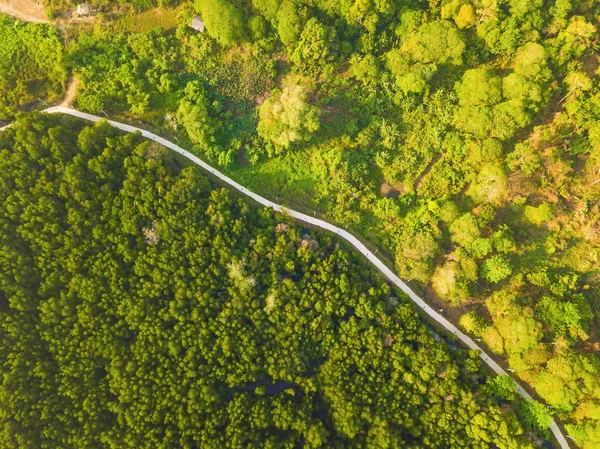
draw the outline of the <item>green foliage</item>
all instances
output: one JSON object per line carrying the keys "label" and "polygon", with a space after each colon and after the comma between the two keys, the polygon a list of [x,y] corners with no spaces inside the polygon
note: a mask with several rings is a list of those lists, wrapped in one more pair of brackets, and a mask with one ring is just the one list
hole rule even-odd
{"label": "green foliage", "polygon": [[486,238],[478,238],[473,241],[471,248],[474,256],[478,258],[482,258],[490,254],[493,250],[493,243],[492,239]]}
{"label": "green foliage", "polygon": [[495,250],[501,253],[508,253],[516,249],[516,244],[514,240],[508,227],[504,225],[499,228],[498,230],[493,233],[492,238]]}
{"label": "green foliage", "polygon": [[476,23],[475,12],[474,7],[470,4],[463,4],[457,14],[454,20],[459,29],[468,28],[472,26]]}
{"label": "green foliage", "polygon": [[537,43],[527,43],[517,51],[515,58],[514,72],[530,80],[537,82],[544,82],[549,80],[553,76],[548,66],[547,55],[545,48],[541,45]]}
{"label": "green foliage", "polygon": [[457,87],[457,92],[460,106],[487,106],[496,104],[500,102],[502,97],[502,86],[500,78],[494,75],[490,70],[484,69],[473,69],[465,72],[462,81]]}
{"label": "green foliage", "polygon": [[207,32],[223,46],[228,46],[235,45],[244,38],[244,29],[242,17],[238,9],[228,0],[196,0],[195,6],[205,22]]}
{"label": "green foliage", "polygon": [[179,87],[177,69],[179,52],[174,37],[164,35],[159,29],[145,34],[104,34],[100,36],[84,33],[70,47],[70,61],[75,66],[74,71],[84,87],[78,99],[78,104],[84,109],[94,113],[98,113],[106,110],[121,111],[129,111],[135,114],[143,114],[153,107],[162,106],[172,100],[171,93]]}
{"label": "green foliage", "polygon": [[541,323],[532,318],[533,312],[530,308],[520,306],[516,301],[515,297],[505,292],[497,292],[485,301],[493,323],[484,330],[482,337],[486,344],[496,352],[506,354],[510,356],[521,355],[536,348],[542,336],[542,327]]}
{"label": "green foliage", "polygon": [[590,307],[586,302],[584,298],[578,296],[569,301],[560,301],[555,298],[547,296],[540,301],[536,307],[537,314],[550,328],[555,337],[567,336],[575,340],[587,340],[589,336],[590,319],[594,317]]}
{"label": "green foliage", "polygon": [[272,23],[276,22],[278,11],[282,0],[252,0],[252,6],[258,10],[264,17]]}
{"label": "green foliage", "polygon": [[352,68],[353,74],[356,78],[364,83],[369,83],[375,81],[379,73],[379,62],[372,54],[368,54],[363,57],[361,57],[355,54],[350,59],[350,63]]}
{"label": "green foliage", "polygon": [[474,261],[464,258],[459,264],[455,261],[451,261],[436,269],[431,279],[431,284],[436,294],[454,304],[459,304],[468,299],[470,295],[469,288],[473,280],[477,278],[477,269]]}
{"label": "green foliage", "polygon": [[[600,94],[596,61],[598,2],[504,0],[500,1],[441,0],[428,2],[308,0],[229,0],[237,17],[221,29],[235,25],[239,36],[246,26],[250,39],[233,39],[239,45],[221,46],[208,33],[197,33],[185,25],[173,31],[115,35],[96,25],[95,32],[68,38],[74,51],[68,59],[80,81],[79,107],[159,129],[166,126],[169,133],[217,163],[227,166],[228,175],[259,193],[312,215],[314,211],[371,242],[394,259],[396,268],[418,291],[435,293],[454,316],[480,314],[469,330],[481,338],[554,406],[582,446],[595,447],[600,419],[595,414],[597,365],[585,357],[599,344],[594,322],[598,299],[599,239],[595,219],[598,215],[598,166],[600,159]],[[374,421],[368,444],[394,445],[395,427],[382,420]],[[499,446],[505,441],[486,433],[497,421],[489,415],[472,425],[471,432]],[[248,294],[248,263],[231,282]],[[311,427],[303,441],[324,439],[321,429]],[[357,431],[357,425],[344,421],[348,435]],[[552,376],[558,379],[562,392],[553,391]],[[449,439],[444,445],[461,447]],[[367,446],[367,437],[356,446]]]}
{"label": "green foliage", "polygon": [[466,213],[453,221],[449,228],[452,241],[463,247],[467,248],[474,244],[480,234],[480,230],[475,216],[471,213]]}
{"label": "green foliage", "polygon": [[423,24],[419,29],[417,33],[410,37],[403,48],[415,61],[427,63],[462,65],[462,56],[466,46],[459,30],[449,21],[434,21]]}
{"label": "green foliage", "polygon": [[415,93],[422,93],[426,91],[430,80],[437,71],[437,66],[434,64],[422,64],[420,63],[412,64],[408,61],[403,53],[398,49],[394,49],[386,54],[386,59],[388,68],[395,77],[397,86],[404,94]]}
{"label": "green foliage", "polygon": [[401,240],[403,244],[400,246],[396,255],[396,264],[401,275],[407,279],[415,279],[422,282],[428,282],[433,270],[433,259],[438,250],[438,245],[431,233],[425,232],[419,232],[412,234],[406,233]]}
{"label": "green foliage", "polygon": [[20,109],[29,107],[35,102],[46,100],[50,102],[57,100],[62,94],[67,78],[67,72],[63,59],[63,49],[61,39],[57,30],[45,24],[27,24],[0,14],[0,40],[2,44],[0,50],[0,120],[10,119]]}
{"label": "green foliage", "polygon": [[[560,411],[570,411],[579,406],[583,405],[586,397],[596,404],[598,400],[594,396],[593,389],[600,387],[600,382],[598,378],[599,360],[594,356],[577,355],[570,353],[558,355],[548,361],[545,367],[535,377],[533,383],[540,396],[551,406]],[[592,423],[597,421],[597,417],[582,415],[582,422]],[[586,418],[594,419],[587,422]]]}
{"label": "green foliage", "polygon": [[507,157],[507,166],[512,170],[521,169],[526,175],[531,176],[537,173],[541,167],[541,159],[537,151],[531,145],[519,143],[515,147],[513,152],[511,152]]}
{"label": "green foliage", "polygon": [[253,40],[257,41],[266,37],[267,36],[268,26],[266,21],[262,16],[257,15],[251,17],[248,21],[248,27],[250,31]]}
{"label": "green foliage", "polygon": [[434,214],[425,207],[413,211],[403,219],[403,226],[398,237],[398,246],[396,252],[396,265],[402,277],[408,279],[415,279],[424,283],[428,282],[433,272],[434,264],[434,259],[439,252],[439,245],[436,239],[436,229],[433,225],[435,218]]}
{"label": "green foliage", "polygon": [[218,132],[219,124],[211,115],[210,106],[204,90],[201,84],[197,81],[193,81],[188,83],[185,89],[183,98],[180,102],[177,114],[178,123],[182,125],[186,131],[191,141],[200,146],[204,152],[213,157],[218,152],[216,134]]}
{"label": "green foliage", "polygon": [[595,26],[587,21],[585,17],[578,15],[570,18],[566,28],[562,30],[552,42],[552,51],[557,62],[564,64],[570,60],[581,56],[591,45],[592,39],[596,32]]}
{"label": "green foliage", "polygon": [[135,134],[121,135],[104,121],[88,127],[70,118],[33,114],[22,118],[0,136],[0,154],[3,165],[0,194],[0,330],[3,343],[0,347],[0,396],[0,444],[5,448],[91,446],[154,448],[310,447],[314,448],[379,447],[486,447],[490,441],[503,448],[532,448],[513,412],[503,408],[479,384],[485,382],[472,354],[450,352],[443,342],[438,342],[401,295],[331,237],[302,230],[269,209],[259,209],[210,184],[196,166],[186,166],[161,147]]}
{"label": "green foliage", "polygon": [[[515,400],[517,396],[517,387],[515,383],[509,376],[505,375],[499,375],[499,376],[488,378],[486,386],[491,394],[501,399],[506,400]],[[538,403],[536,404],[543,405]]]}
{"label": "green foliage", "polygon": [[496,204],[500,203],[505,199],[507,191],[507,182],[505,173],[503,167],[497,164],[489,164],[484,166],[478,174],[476,179],[471,185],[469,191],[470,195],[479,203],[487,203]]}
{"label": "green foliage", "polygon": [[524,421],[537,430],[545,430],[549,428],[552,422],[552,416],[549,407],[535,400],[526,400],[528,401],[523,401],[519,409],[519,415],[523,417]]}
{"label": "green foliage", "polygon": [[296,44],[300,38],[306,18],[306,14],[304,10],[298,7],[296,3],[291,0],[283,0],[277,14],[278,30],[279,37],[282,43],[287,46],[292,46]]}
{"label": "green foliage", "polygon": [[524,215],[527,220],[534,224],[540,226],[552,219],[552,208],[550,204],[546,203],[543,203],[536,207],[527,205],[526,205],[524,209]]}
{"label": "green foliage", "polygon": [[509,261],[504,257],[500,255],[495,255],[485,260],[482,266],[482,276],[489,281],[493,283],[497,283],[502,280],[510,276],[513,270],[511,265]]}
{"label": "green foliage", "polygon": [[335,44],[336,38],[334,29],[326,27],[315,18],[311,18],[306,23],[292,57],[294,63],[308,71],[313,71],[318,72],[332,59],[331,50]]}
{"label": "green foliage", "polygon": [[258,126],[258,132],[261,137],[272,142],[280,148],[287,149],[293,143],[309,140],[313,133],[318,130],[320,125],[318,109],[308,102],[308,92],[306,88],[298,84],[291,83],[280,92],[275,92],[260,108],[260,120]]}
{"label": "green foliage", "polygon": [[462,315],[459,320],[459,325],[467,332],[479,336],[483,335],[484,331],[488,324],[483,318],[474,311],[472,311]]}

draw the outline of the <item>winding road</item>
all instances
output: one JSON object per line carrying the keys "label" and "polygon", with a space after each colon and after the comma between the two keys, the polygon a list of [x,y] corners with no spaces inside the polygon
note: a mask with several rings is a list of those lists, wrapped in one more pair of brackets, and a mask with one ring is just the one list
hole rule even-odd
{"label": "winding road", "polygon": [[[280,213],[288,215],[296,219],[336,234],[347,241],[366,258],[395,285],[406,294],[420,308],[449,332],[453,334],[472,350],[479,351],[480,358],[498,375],[509,375],[503,368],[477,345],[474,340],[462,332],[438,312],[434,310],[362,243],[354,236],[348,232],[325,221],[287,208],[271,201],[249,190],[199,158],[175,144],[151,132],[118,122],[107,120],[110,125],[123,131],[131,133],[139,132],[143,136],[164,146],[180,154],[213,175],[245,195],[251,198],[263,206],[271,208]],[[90,121],[97,122],[106,119],[63,106],[47,108],[44,112],[52,114],[61,113],[66,114]],[[550,429],[562,449],[569,449],[569,444],[554,420],[553,420]],[[515,381],[519,395],[527,399],[533,398]]]}

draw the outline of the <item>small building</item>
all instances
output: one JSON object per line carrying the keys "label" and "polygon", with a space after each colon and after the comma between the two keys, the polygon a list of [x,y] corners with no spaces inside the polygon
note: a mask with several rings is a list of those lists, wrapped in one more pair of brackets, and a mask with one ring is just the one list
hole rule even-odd
{"label": "small building", "polygon": [[205,24],[203,20],[200,16],[196,15],[198,16],[193,17],[192,21],[191,22],[190,27],[199,32],[204,32],[205,30]]}
{"label": "small building", "polygon": [[77,15],[87,15],[91,13],[93,11],[92,10],[91,6],[87,3],[83,3],[78,5],[76,11]]}

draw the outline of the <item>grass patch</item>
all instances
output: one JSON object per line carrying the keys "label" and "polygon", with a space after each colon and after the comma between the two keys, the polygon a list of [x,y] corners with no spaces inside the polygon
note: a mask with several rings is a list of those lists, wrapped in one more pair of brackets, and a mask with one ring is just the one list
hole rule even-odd
{"label": "grass patch", "polygon": [[185,21],[184,10],[181,6],[176,8],[154,8],[141,13],[137,13],[120,17],[111,22],[111,31],[118,33],[126,32],[141,33],[145,33],[158,27],[161,27],[166,30],[175,28]]}
{"label": "grass patch", "polygon": [[291,152],[250,167],[235,166],[228,171],[243,179],[245,184],[251,189],[273,196],[278,196],[281,202],[292,198],[294,203],[307,207],[315,207],[314,197],[317,185],[324,181],[316,177],[312,168],[311,153],[304,151]]}

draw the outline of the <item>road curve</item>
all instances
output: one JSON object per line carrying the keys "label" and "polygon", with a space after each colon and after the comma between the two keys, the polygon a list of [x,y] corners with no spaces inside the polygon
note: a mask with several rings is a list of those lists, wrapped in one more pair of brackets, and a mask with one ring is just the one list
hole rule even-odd
{"label": "road curve", "polygon": [[[509,376],[507,372],[476,344],[474,340],[462,332],[444,317],[433,309],[363,244],[354,236],[348,232],[327,222],[287,208],[271,201],[249,190],[194,155],[175,144],[151,132],[122,123],[108,120],[110,125],[123,131],[131,133],[139,132],[143,136],[164,146],[182,155],[232,187],[264,206],[271,208],[280,213],[284,213],[296,219],[329,231],[346,240],[367,259],[394,284],[406,294],[420,308],[449,332],[457,336],[470,349],[479,351],[479,356],[496,374]],[[50,107],[43,112],[52,114],[59,113],[66,114],[90,121],[97,122],[105,119],[91,114],[85,113],[63,106]],[[553,419],[550,429],[562,449],[569,449],[569,444]],[[515,381],[518,393],[527,400],[533,398]]]}

